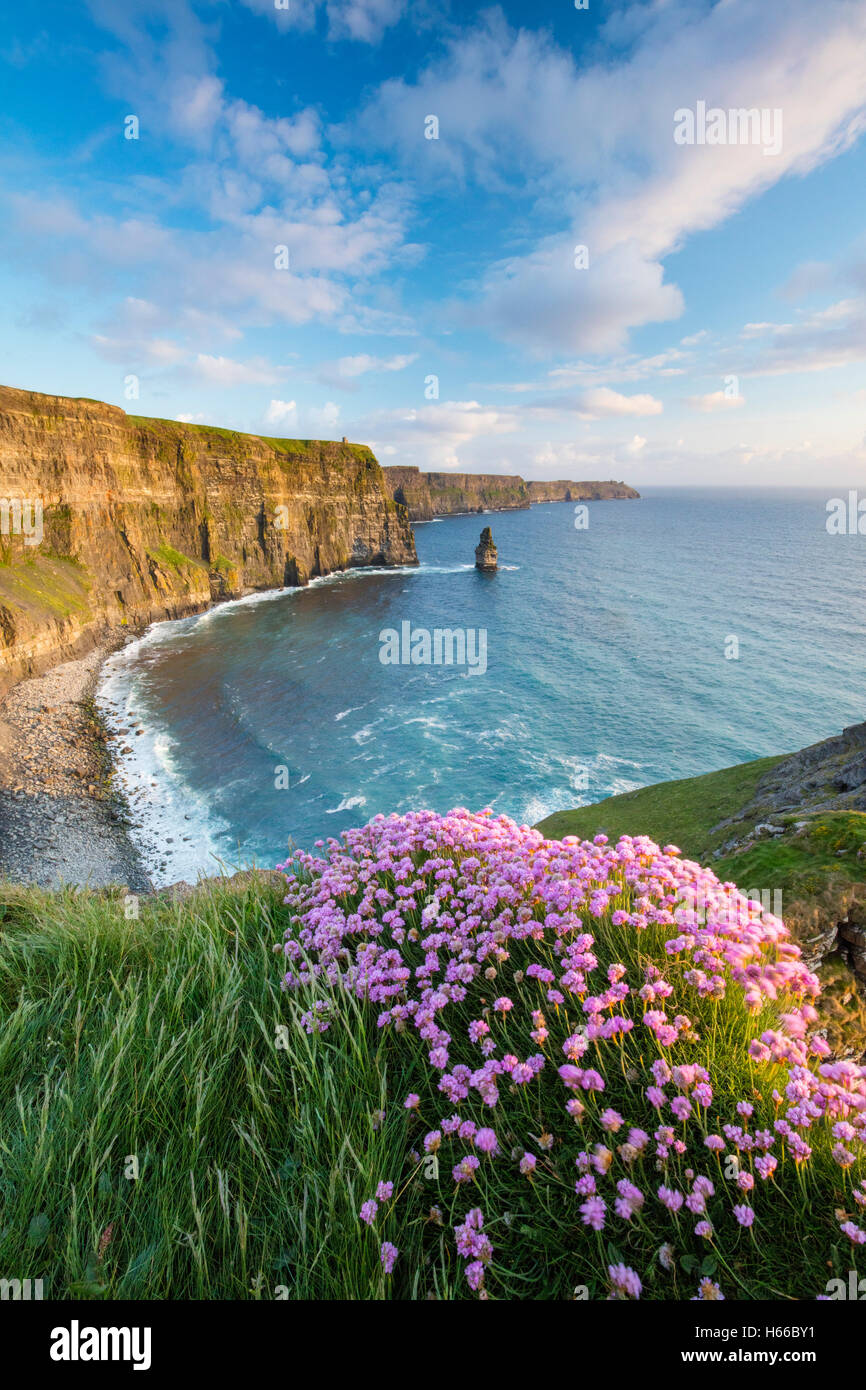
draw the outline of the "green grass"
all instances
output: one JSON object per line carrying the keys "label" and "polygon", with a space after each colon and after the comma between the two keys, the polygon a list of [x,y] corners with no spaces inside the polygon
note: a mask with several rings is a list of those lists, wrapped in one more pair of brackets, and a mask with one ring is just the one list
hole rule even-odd
{"label": "green grass", "polygon": [[768,770],[781,761],[781,757],[768,757],[696,777],[656,784],[575,809],[555,812],[540,822],[538,828],[549,838],[560,839],[569,834],[591,839],[596,833],[606,833],[612,841],[624,834],[650,836],[661,844],[673,842],[689,857],[705,856],[719,841],[730,838],[730,831],[713,837],[710,829],[723,819],[736,813],[753,795],[758,781]]}
{"label": "green grass", "polygon": [[163,543],[158,546],[147,551],[149,557],[163,566],[177,570],[190,567],[201,568],[206,568],[201,561],[191,558],[180,552],[167,543]]}
{"label": "green grass", "polygon": [[[6,1277],[45,1278],[45,1298],[207,1299],[377,1297],[383,1287],[375,1251],[360,1236],[354,1215],[379,1165],[404,1148],[405,1121],[400,1111],[373,1128],[386,1089],[399,1084],[373,1020],[351,1016],[324,1049],[291,1025],[285,1050],[277,1046],[279,1024],[291,1024],[295,1006],[279,989],[279,965],[271,951],[287,923],[280,889],[252,880],[244,886],[213,882],[183,906],[143,899],[140,920],[125,920],[123,899],[102,894],[0,888],[0,1266]],[[127,1176],[133,1154],[140,1165],[137,1180]]]}
{"label": "green grass", "polygon": [[17,558],[8,564],[0,564],[0,604],[37,616],[47,614],[55,618],[65,619],[74,615],[87,620],[91,615],[88,599],[90,585],[86,571],[80,563],[72,559],[31,552],[31,557],[24,559]]}
{"label": "green grass", "polygon": [[[579,1222],[573,1189],[574,1155],[589,1139],[564,1121],[562,1087],[555,1073],[561,1040],[577,1020],[556,1010],[549,1071],[539,1089],[507,1088],[494,1118],[475,1101],[478,1123],[495,1123],[504,1145],[539,1151],[545,1182],[527,1182],[512,1164],[484,1164],[470,1192],[453,1186],[448,1152],[431,1180],[409,1154],[452,1107],[437,1090],[419,1037],[376,1028],[377,1008],[322,985],[289,997],[278,988],[283,962],[272,951],[290,921],[281,886],[270,875],[207,882],[184,903],[142,899],[139,919],[128,921],[120,894],[0,887],[0,1265],[5,1276],[45,1280],[45,1297],[83,1299],[361,1299],[470,1297],[450,1231],[472,1205],[481,1204],[497,1256],[488,1281],[494,1298],[570,1298],[577,1283],[604,1298],[606,1262],[621,1258],[640,1270],[648,1298],[689,1298],[702,1271],[720,1279],[729,1298],[812,1296],[854,1260],[832,1217],[844,1197],[842,1175],[825,1153],[774,1202],[763,1197],[757,1234],[742,1232],[728,1221],[710,1253],[684,1220],[676,1224],[676,1267],[664,1273],[653,1254],[675,1231],[657,1202],[640,1219],[596,1237]],[[696,1036],[671,1058],[704,1062],[714,1078],[714,1114],[753,1094],[771,1124],[769,1094],[745,1055],[745,1040],[773,1023],[773,1005],[751,1019],[735,989],[719,1002],[702,999],[679,979],[683,968],[665,957],[663,929],[626,934],[599,920],[594,927],[601,970],[616,959],[637,979],[650,959],[663,963],[694,1023]],[[554,963],[547,944],[517,943],[497,985],[515,998],[515,1014],[502,1021],[505,1042],[525,1056],[518,1019],[544,1004],[544,987],[518,974],[532,958]],[[609,1075],[604,1101],[646,1128],[647,1056],[636,1034]],[[395,1181],[396,1201],[382,1208],[374,1233],[356,1215],[383,1177]],[[297,1020],[316,998],[330,1000],[331,1027],[309,1036]],[[478,1002],[467,1000],[455,1033],[454,1059],[473,1060],[464,1022],[477,1015]],[[401,1257],[392,1281],[381,1275],[377,1245],[394,1240]],[[556,1144],[548,1159],[533,1138],[550,1127]],[[401,1101],[411,1089],[421,1094],[421,1114],[405,1111]],[[804,1239],[796,1263],[787,1254],[792,1230]],[[715,1172],[716,1163],[698,1149],[700,1168]],[[730,1196],[718,1174],[719,1211]],[[442,1210],[441,1226],[428,1218],[434,1204]],[[658,1181],[649,1164],[641,1185]],[[420,944],[406,954],[423,961]]]}

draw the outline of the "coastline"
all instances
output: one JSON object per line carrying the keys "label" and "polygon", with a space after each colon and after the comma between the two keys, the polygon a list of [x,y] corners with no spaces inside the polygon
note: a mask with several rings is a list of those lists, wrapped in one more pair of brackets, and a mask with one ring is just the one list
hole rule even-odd
{"label": "coastline", "polygon": [[63,886],[101,888],[120,885],[137,894],[152,891],[152,885],[127,831],[128,809],[116,788],[103,724],[91,702],[106,658],[126,642],[120,636],[90,649],[84,656],[60,663],[41,674],[19,681],[8,691],[0,707],[0,880],[55,890]]}

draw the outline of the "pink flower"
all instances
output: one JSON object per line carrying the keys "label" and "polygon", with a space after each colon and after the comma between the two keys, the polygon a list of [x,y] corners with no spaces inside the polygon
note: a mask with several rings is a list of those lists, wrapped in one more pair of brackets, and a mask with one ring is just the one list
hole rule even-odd
{"label": "pink flower", "polygon": [[411,1109],[417,1109],[420,1104],[420,1097],[415,1093],[410,1093],[404,1102],[404,1108]]}
{"label": "pink flower", "polygon": [[670,1212],[675,1213],[682,1207],[684,1199],[682,1193],[678,1192],[663,1185],[658,1188],[658,1194],[659,1199],[667,1208]]}
{"label": "pink flower", "polygon": [[385,1274],[390,1276],[399,1253],[395,1246],[389,1242],[385,1242],[381,1244],[380,1254],[380,1258]]}
{"label": "pink flower", "polygon": [[616,1297],[623,1297],[629,1296],[636,1299],[640,1297],[642,1286],[640,1279],[633,1269],[620,1262],[616,1265],[608,1265],[608,1272]]}
{"label": "pink flower", "polygon": [[714,1282],[707,1277],[702,1279],[698,1287],[698,1291],[697,1295],[693,1297],[691,1301],[724,1301],[724,1296],[721,1291],[719,1284]]}
{"label": "pink flower", "polygon": [[520,1171],[522,1175],[531,1175],[535,1171],[537,1160],[535,1156],[529,1152],[525,1152],[520,1161]]}
{"label": "pink flower", "polygon": [[750,1228],[754,1221],[755,1214],[753,1209],[746,1204],[734,1206],[734,1214],[739,1224],[745,1228]]}
{"label": "pink flower", "polygon": [[478,1158],[474,1155],[469,1155],[461,1160],[452,1170],[452,1176],[456,1184],[459,1184],[473,1180],[475,1171],[480,1167]]}
{"label": "pink flower", "polygon": [[485,1154],[494,1155],[498,1152],[499,1145],[495,1132],[489,1128],[483,1128],[478,1130],[475,1139],[476,1147]]}
{"label": "pink flower", "polygon": [[360,1219],[369,1225],[372,1225],[378,1211],[378,1204],[375,1200],[371,1199],[363,1204],[359,1213]]}
{"label": "pink flower", "polygon": [[600,1231],[604,1228],[606,1205],[603,1199],[597,1196],[591,1196],[579,1207],[583,1223],[589,1226],[596,1231]]}
{"label": "pink flower", "polygon": [[377,1187],[376,1193],[376,1197],[379,1202],[385,1202],[391,1199],[393,1191],[393,1182],[387,1181],[380,1181]]}
{"label": "pink flower", "polygon": [[503,996],[496,999],[493,1006],[495,1011],[503,1013],[510,1011],[513,1007],[513,1002],[508,998]]}

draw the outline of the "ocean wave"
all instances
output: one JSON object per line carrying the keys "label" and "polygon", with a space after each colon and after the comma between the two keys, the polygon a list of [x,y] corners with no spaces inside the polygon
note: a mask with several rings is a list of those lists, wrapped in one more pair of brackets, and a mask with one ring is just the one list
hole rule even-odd
{"label": "ocean wave", "polygon": [[328,808],[325,813],[330,815],[340,813],[366,804],[366,797],[358,795],[344,798],[338,807],[332,808]]}

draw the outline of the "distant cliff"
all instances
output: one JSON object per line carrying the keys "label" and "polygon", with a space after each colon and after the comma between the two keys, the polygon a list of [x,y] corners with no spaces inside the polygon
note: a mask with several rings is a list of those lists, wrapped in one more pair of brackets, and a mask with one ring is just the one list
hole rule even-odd
{"label": "distant cliff", "polygon": [[564,480],[549,482],[528,482],[516,475],[461,474],[436,472],[423,473],[415,466],[394,466],[383,469],[393,499],[407,507],[411,521],[426,521],[438,516],[493,510],[521,509],[540,502],[639,498],[639,493],[621,482],[575,482]]}
{"label": "distant cliff", "polygon": [[384,467],[384,473],[393,498],[407,507],[411,521],[429,520],[436,516],[491,510],[529,508],[530,500],[526,482],[518,476],[433,472],[421,473],[417,467],[402,467]]}
{"label": "distant cliff", "polygon": [[527,485],[531,503],[570,501],[637,499],[641,496],[637,491],[621,482],[607,481],[591,481],[577,482],[566,480],[558,480],[549,482],[530,481]]}
{"label": "distant cliff", "polygon": [[363,445],[264,438],[215,428],[130,416],[117,407],[90,400],[62,398],[0,387],[0,694],[13,680],[92,646],[111,629],[130,628],[200,610],[215,600],[291,584],[347,567],[418,562],[406,509],[394,501],[373,453]]}

